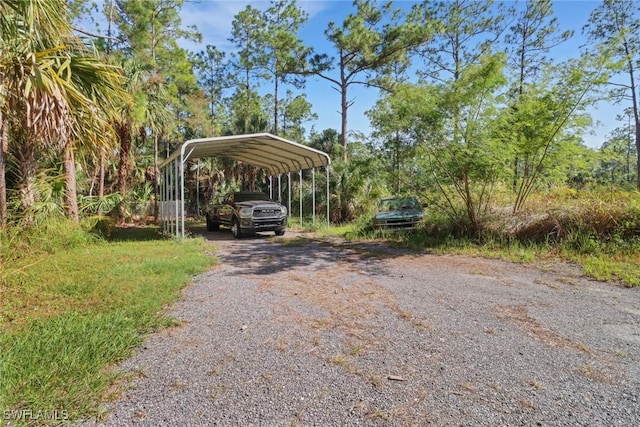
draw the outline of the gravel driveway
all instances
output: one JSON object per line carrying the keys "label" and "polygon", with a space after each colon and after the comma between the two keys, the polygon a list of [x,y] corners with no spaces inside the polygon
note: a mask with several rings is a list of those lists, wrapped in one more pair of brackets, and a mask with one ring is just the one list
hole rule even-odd
{"label": "gravel driveway", "polygon": [[371,244],[335,244],[288,236],[284,244],[271,236],[234,240],[228,232],[202,233],[215,246],[222,264],[195,279],[169,313],[182,324],[150,336],[141,349],[120,367],[131,378],[118,400],[106,406],[100,425],[197,426],[335,426],[451,426],[640,426],[640,290],[586,280],[569,268],[533,269],[505,262],[466,257],[407,254]]}

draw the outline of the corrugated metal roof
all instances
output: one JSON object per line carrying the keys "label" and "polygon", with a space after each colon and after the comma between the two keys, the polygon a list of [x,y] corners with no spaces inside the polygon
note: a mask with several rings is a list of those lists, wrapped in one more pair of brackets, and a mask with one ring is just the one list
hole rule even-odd
{"label": "corrugated metal roof", "polygon": [[168,158],[161,164],[161,168],[168,164],[182,154],[184,160],[215,156],[227,158],[246,163],[266,169],[272,175],[280,174],[330,165],[330,158],[326,153],[298,143],[267,133],[215,137],[189,140],[185,142]]}

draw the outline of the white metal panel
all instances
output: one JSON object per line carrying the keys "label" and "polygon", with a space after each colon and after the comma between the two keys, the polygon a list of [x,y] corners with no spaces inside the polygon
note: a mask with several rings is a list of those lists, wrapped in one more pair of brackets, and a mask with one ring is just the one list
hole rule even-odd
{"label": "white metal panel", "polygon": [[330,165],[330,158],[326,153],[298,143],[266,133],[256,134],[227,136],[188,140],[167,159],[163,163],[161,167],[183,154],[183,161],[205,157],[223,157],[246,163],[266,169],[273,176],[283,173],[292,172]]}

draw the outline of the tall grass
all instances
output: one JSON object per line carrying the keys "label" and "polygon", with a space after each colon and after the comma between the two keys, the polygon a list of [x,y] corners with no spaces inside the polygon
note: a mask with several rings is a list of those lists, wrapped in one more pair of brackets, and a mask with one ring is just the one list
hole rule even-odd
{"label": "tall grass", "polygon": [[417,232],[394,234],[376,232],[364,221],[346,236],[352,238],[377,239],[383,238],[390,242],[417,250],[438,253],[462,253],[501,258],[519,262],[533,263],[554,258],[579,264],[585,275],[601,280],[614,281],[629,286],[640,286],[640,192],[606,188],[580,192],[566,188],[557,188],[533,195],[523,210],[514,214],[510,206],[493,206],[483,219],[479,229],[470,234],[453,221],[432,208],[426,208],[424,225]]}
{"label": "tall grass", "polygon": [[65,418],[76,419],[96,412],[114,380],[114,375],[108,368],[126,357],[148,332],[169,322],[162,314],[163,309],[178,297],[181,289],[194,274],[207,268],[214,260],[205,255],[206,245],[203,239],[180,241],[163,239],[153,227],[145,229],[114,230],[111,241],[103,239],[104,225],[97,220],[82,226],[63,221],[28,230],[8,230],[0,238],[0,360],[0,410],[10,415],[12,424],[48,423],[47,415],[56,414]]}

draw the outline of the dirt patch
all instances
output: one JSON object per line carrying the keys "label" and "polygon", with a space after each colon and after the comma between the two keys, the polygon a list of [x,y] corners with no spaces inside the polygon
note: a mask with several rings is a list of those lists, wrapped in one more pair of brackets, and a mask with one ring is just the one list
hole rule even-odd
{"label": "dirt patch", "polygon": [[490,260],[478,258],[473,258],[451,255],[436,256],[432,255],[404,255],[388,260],[391,265],[398,268],[409,267],[437,269],[452,269],[465,271],[469,274],[474,274],[495,277],[501,277],[506,270],[507,266],[505,263],[494,262]]}

